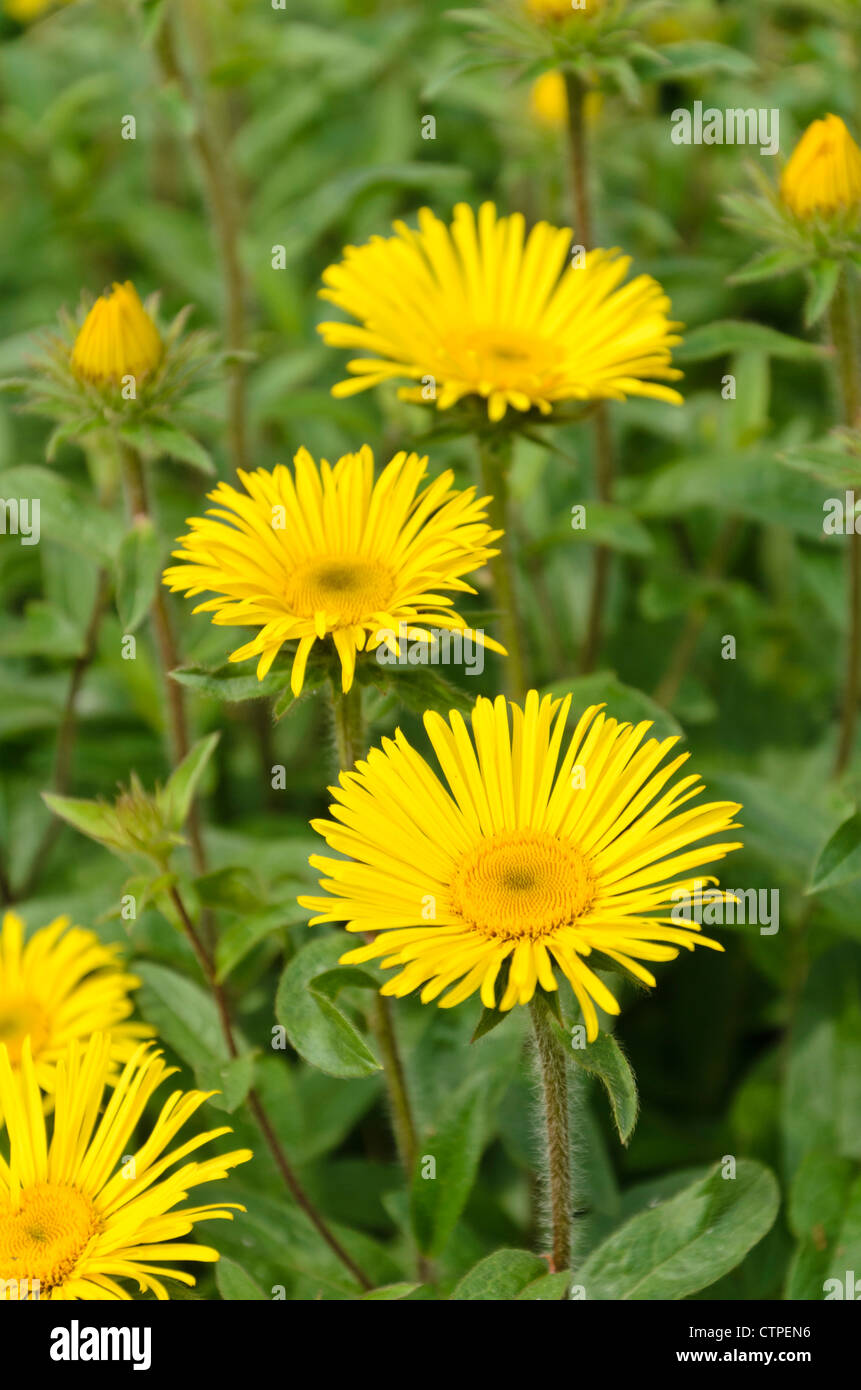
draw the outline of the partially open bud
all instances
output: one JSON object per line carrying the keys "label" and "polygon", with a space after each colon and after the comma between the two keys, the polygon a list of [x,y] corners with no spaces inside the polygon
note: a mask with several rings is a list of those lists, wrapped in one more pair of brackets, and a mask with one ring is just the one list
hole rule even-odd
{"label": "partially open bud", "polygon": [[120,384],[124,378],[133,377],[138,383],[158,367],[163,354],[163,345],[155,323],[144,307],[132,283],[114,284],[111,291],[97,299],[84,321],[72,348],[71,367],[77,376],[99,385]]}
{"label": "partially open bud", "polygon": [[795,215],[804,219],[820,216],[826,217],[861,207],[861,151],[840,117],[830,114],[823,119],[816,120],[807,128],[784,169],[780,186],[781,198]]}

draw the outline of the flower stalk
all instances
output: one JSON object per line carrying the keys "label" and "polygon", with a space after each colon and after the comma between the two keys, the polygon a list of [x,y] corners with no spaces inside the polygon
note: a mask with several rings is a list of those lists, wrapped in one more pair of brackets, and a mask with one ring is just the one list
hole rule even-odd
{"label": "flower stalk", "polygon": [[567,1062],[561,1041],[556,1036],[550,1011],[542,997],[536,995],[530,1005],[542,1092],[546,1135],[546,1182],[551,1216],[553,1272],[560,1272],[570,1268],[572,1248],[572,1206],[571,1159]]}
{"label": "flower stalk", "polygon": [[[834,774],[839,777],[849,763],[854,746],[858,709],[861,660],[861,536],[854,526],[848,538],[848,605],[849,627],[842,717]],[[830,309],[831,336],[836,356],[836,366],[843,421],[849,428],[857,428],[861,414],[861,366],[858,354],[857,332],[848,269],[844,266]]]}
{"label": "flower stalk", "polygon": [[[404,1066],[395,1030],[390,1000],[376,991],[373,998],[370,1015],[370,1026],[379,1049],[391,1112],[392,1126],[399,1157],[408,1180],[412,1177],[418,1154],[418,1139]],[[361,688],[355,684],[345,694],[333,680],[331,691],[335,738],[339,771],[352,769],[358,759],[365,752],[361,700]],[[372,934],[365,934],[367,941],[373,940]]]}
{"label": "flower stalk", "polygon": [[[278,1170],[293,1198],[337,1258],[366,1291],[373,1286],[371,1281],[334,1234],[303,1188],[286,1155],[259,1094],[253,1089],[247,1094],[248,1106],[262,1134]],[[198,962],[215,1002],[221,1028],[229,1054],[234,1059],[239,1055],[225,993],[218,979],[212,955],[196,928],[176,885],[169,888],[169,896]]]}

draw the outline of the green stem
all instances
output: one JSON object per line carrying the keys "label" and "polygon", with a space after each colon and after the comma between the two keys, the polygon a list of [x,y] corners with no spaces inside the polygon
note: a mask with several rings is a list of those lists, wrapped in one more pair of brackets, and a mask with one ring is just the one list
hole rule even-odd
{"label": "green stem", "polygon": [[[269,1149],[281,1176],[294,1199],[332,1251],[365,1291],[373,1287],[369,1278],[341,1244],[304,1190],[288,1159],[258,1092],[252,1088],[247,1096],[249,1107]],[[177,888],[173,886],[167,891],[194,952],[214,999],[221,1029],[229,1055],[236,1059],[238,1051],[225,993],[218,979],[212,955],[197,930]]]}
{"label": "green stem", "polygon": [[549,1196],[552,1230],[552,1256],[554,1273],[570,1269],[572,1249],[572,1199],[567,1062],[563,1046],[554,1031],[550,1011],[540,996],[536,996],[530,1006],[536,1043],[543,1098],[546,1129],[546,1182]]}
{"label": "green stem", "polygon": [[[171,678],[171,672],[181,664],[175,643],[164,589],[159,581],[156,587],[150,610],[150,618],[165,695],[172,767],[177,766],[190,751],[190,743],[183,688]],[[153,519],[143,462],[136,450],[121,442],[119,448],[130,523],[139,516]],[[206,872],[206,862],[198,811],[195,803],[189,814],[187,826],[192,858],[196,874]]]}
{"label": "green stem", "polygon": [[[834,775],[839,776],[848,765],[854,747],[859,695],[859,667],[861,663],[861,536],[853,526],[849,539],[848,581],[849,640],[847,650],[843,708]],[[843,422],[851,428],[857,427],[861,413],[861,371],[859,367],[858,340],[849,279],[849,270],[845,266],[832,302],[830,315],[831,337],[835,352]]]}
{"label": "green stem", "polygon": [[[393,1130],[399,1157],[408,1179],[412,1178],[418,1154],[418,1138],[402,1059],[395,1030],[391,1001],[377,992],[372,1003],[370,1025],[379,1048],[388,1094]],[[361,689],[356,683],[346,695],[333,681],[331,688],[338,770],[350,770],[366,751],[362,716]],[[373,939],[372,934],[365,934],[368,941]]]}
{"label": "green stem", "polygon": [[509,513],[510,504],[508,475],[511,463],[512,437],[507,431],[500,429],[479,436],[480,470],[483,491],[489,496],[487,507],[490,524],[494,530],[501,530],[503,534],[495,544],[500,553],[489,561],[494,584],[496,601],[500,610],[500,636],[508,654],[506,687],[508,693],[514,700],[522,700],[528,688],[527,667],[521,617],[517,598],[516,567],[514,555],[514,531]]}
{"label": "green stem", "polygon": [[[568,141],[569,173],[573,210],[574,239],[588,251],[593,247],[593,234],[585,114],[586,84],[577,73],[566,71],[565,76],[568,111]],[[608,547],[599,545],[594,548],[592,587],[583,650],[581,656],[581,671],[586,672],[593,670],[600,655],[603,638],[604,618],[609,582],[611,553]],[[605,402],[598,402],[593,416],[596,496],[601,503],[612,504],[614,492],[614,460],[608,408]]]}

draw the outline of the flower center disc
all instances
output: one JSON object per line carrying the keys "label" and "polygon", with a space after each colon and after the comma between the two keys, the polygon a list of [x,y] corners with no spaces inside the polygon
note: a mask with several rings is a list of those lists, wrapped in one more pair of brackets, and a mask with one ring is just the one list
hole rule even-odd
{"label": "flower center disc", "polygon": [[33,1057],[37,1056],[47,1039],[48,1031],[43,1010],[35,1001],[26,997],[14,997],[12,998],[0,998],[0,1043],[5,1044],[8,1050],[10,1061],[13,1065],[19,1063],[21,1058],[21,1050],[26,1037],[30,1036]]}
{"label": "flower center disc", "polygon": [[574,847],[547,833],[513,830],[488,837],[462,857],[452,882],[452,906],[470,926],[484,935],[504,939],[538,939],[577,919],[590,907],[594,892],[594,882],[585,857]]}
{"label": "flower center disc", "polygon": [[501,328],[475,328],[446,335],[444,345],[463,377],[478,384],[486,382],[500,389],[530,389],[549,378],[558,363],[558,350],[544,341],[524,331]]}
{"label": "flower center disc", "polygon": [[286,597],[290,610],[300,616],[310,618],[322,610],[337,627],[362,623],[375,613],[386,611],[394,591],[394,576],[387,566],[378,561],[365,558],[344,556],[312,562],[297,569],[288,581]]}
{"label": "flower center disc", "polygon": [[22,1193],[20,1208],[13,1210],[8,1202],[0,1203],[0,1281],[38,1282],[41,1297],[67,1279],[90,1240],[99,1230],[99,1218],[91,1202],[76,1189],[62,1184],[40,1183]]}

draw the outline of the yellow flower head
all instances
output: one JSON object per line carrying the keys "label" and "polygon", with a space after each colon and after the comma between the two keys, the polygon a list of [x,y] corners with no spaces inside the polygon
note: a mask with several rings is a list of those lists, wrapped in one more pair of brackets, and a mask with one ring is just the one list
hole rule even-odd
{"label": "yellow flower head", "polygon": [[93,1032],[111,1030],[113,1063],[126,1062],[142,1038],[150,1036],[153,1030],[144,1024],[129,1022],[132,1011],[130,993],[141,981],[122,970],[117,946],[103,944],[93,931],[70,925],[69,917],[61,917],[33,933],[25,944],[23,923],[15,913],[5,913],[0,931],[0,1044],[5,1045],[12,1068],[19,1067],[25,1042],[28,1038],[38,1084],[44,1092],[52,1093],[57,1064],[72,1039],[85,1041]]}
{"label": "yellow flower head", "polygon": [[575,16],[586,17],[600,9],[605,0],[526,0],[526,7],[529,13],[540,20],[562,20]]}
{"label": "yellow flower head", "polygon": [[114,1088],[109,1090],[112,1047],[109,1039],[96,1033],[84,1048],[73,1042],[57,1066],[53,1121],[48,1124],[28,1043],[24,1048],[20,1071],[11,1069],[6,1049],[0,1045],[0,1101],[7,1113],[8,1161],[0,1155],[0,1300],[129,1300],[131,1295],[118,1280],[132,1280],[141,1291],[167,1299],[164,1276],[192,1286],[196,1280],[183,1270],[164,1267],[164,1261],[217,1262],[218,1252],[210,1247],[181,1241],[199,1220],[231,1219],[237,1204],[181,1206],[192,1187],[224,1179],[232,1167],[253,1157],[249,1149],[182,1163],[194,1151],[231,1130],[225,1127],[191,1137],[170,1153],[173,1138],[212,1093],[173,1091],[139,1143],[134,1142],[135,1131],[156,1089],[175,1071],[144,1044],[135,1051]]}
{"label": "yellow flower head", "polygon": [[[560,130],[566,127],[569,113],[568,100],[564,77],[559,70],[553,69],[541,74],[534,82],[530,90],[530,110],[536,122],[550,130]],[[591,125],[597,120],[603,105],[603,95],[600,90],[591,90],[586,95],[584,110],[587,123]]]}
{"label": "yellow flower head", "polygon": [[124,377],[133,376],[138,383],[155,370],[162,358],[163,346],[156,325],[144,307],[132,283],[128,281],[123,284],[114,283],[111,292],[98,298],[87,315],[74,343],[71,356],[71,366],[76,375],[98,385],[119,384]]}
{"label": "yellow flower head", "polygon": [[786,165],[781,178],[780,191],[784,203],[800,218],[828,215],[858,207],[861,202],[861,151],[840,117],[830,114],[823,119],[814,121],[804,133]]}
{"label": "yellow flower head", "polygon": [[327,895],[299,899],[317,914],[311,924],[340,920],[350,932],[378,933],[374,941],[341,957],[351,964],[382,956],[382,968],[399,967],[381,993],[402,996],[421,988],[421,1000],[450,1008],[478,992],[485,1006],[507,1010],[530,1001],[538,985],[555,992],[557,970],[567,977],[581,1006],[590,1042],[599,1033],[595,1003],[612,1015],[620,1012],[616,999],[585,959],[598,951],[650,986],[656,979],[640,962],[671,960],[681,947],[721,946],[699,935],[698,924],[672,918],[673,892],[716,882],[689,874],[741,846],[735,840],[701,843],[735,828],[736,802],[686,806],[703,788],[696,774],[670,782],[688,755],[663,761],[678,739],[644,739],[650,723],[623,724],[591,707],[582,715],[564,752],[563,743],[571,697],[560,700],[531,691],[522,707],[479,697],[471,717],[472,738],[461,715],[425,714],[425,727],[445,777],[446,784],[399,732],[341,777],[329,819],[312,823],[333,851],[348,858],[312,857]]}
{"label": "yellow flower head", "polygon": [[3,0],[2,8],[13,18],[23,23],[30,22],[49,10],[57,8],[62,4],[70,4],[73,0]]}
{"label": "yellow flower head", "polygon": [[172,553],[181,563],[164,571],[166,585],[194,596],[208,591],[218,594],[193,611],[212,611],[215,625],[260,627],[257,637],[231,654],[231,662],[258,656],[257,675],[262,680],[285,641],[298,640],[290,684],[296,696],[302,691],[307,660],[315,641],[332,638],[340,660],[344,692],[351,688],[357,652],[387,645],[395,656],[401,651],[396,635],[402,626],[409,639],[425,640],[428,627],[458,631],[501,653],[501,646],[467,627],[451,606],[450,592],[476,592],[462,578],[486,563],[501,532],[491,530],[485,521],[485,499],[476,499],[474,488],[456,491],[451,470],[426,483],[427,459],[400,452],[374,481],[374,459],[368,445],[333,465],[321,460],[319,467],[304,448],[295,455],[295,478],[286,466],[239,473],[246,494],[222,482],[208,497],[217,505],[203,518],[190,519],[191,533],[179,540],[183,548]]}
{"label": "yellow flower head", "polygon": [[393,238],[376,237],[363,247],[346,247],[343,261],[326,269],[321,295],[360,322],[325,322],[318,327],[328,345],[363,349],[368,355],[347,362],[352,378],[334,387],[335,396],[348,396],[392,378],[425,379],[425,387],[400,390],[404,399],[424,399],[427,377],[435,384],[437,407],[444,410],[469,395],[486,399],[490,420],[499,421],[508,410],[552,412],[553,405],[566,400],[621,399],[634,394],[679,403],[679,392],[659,383],[681,377],[670,365],[670,348],[680,341],[668,319],[669,301],[657,281],[643,274],[622,287],[631,260],[614,250],[596,250],[572,263],[572,232],[541,222],[526,236],[523,215],[498,218],[494,204],[485,202],[476,217],[469,205],[458,205],[450,228],[427,209],[420,211],[418,233],[397,221]]}

